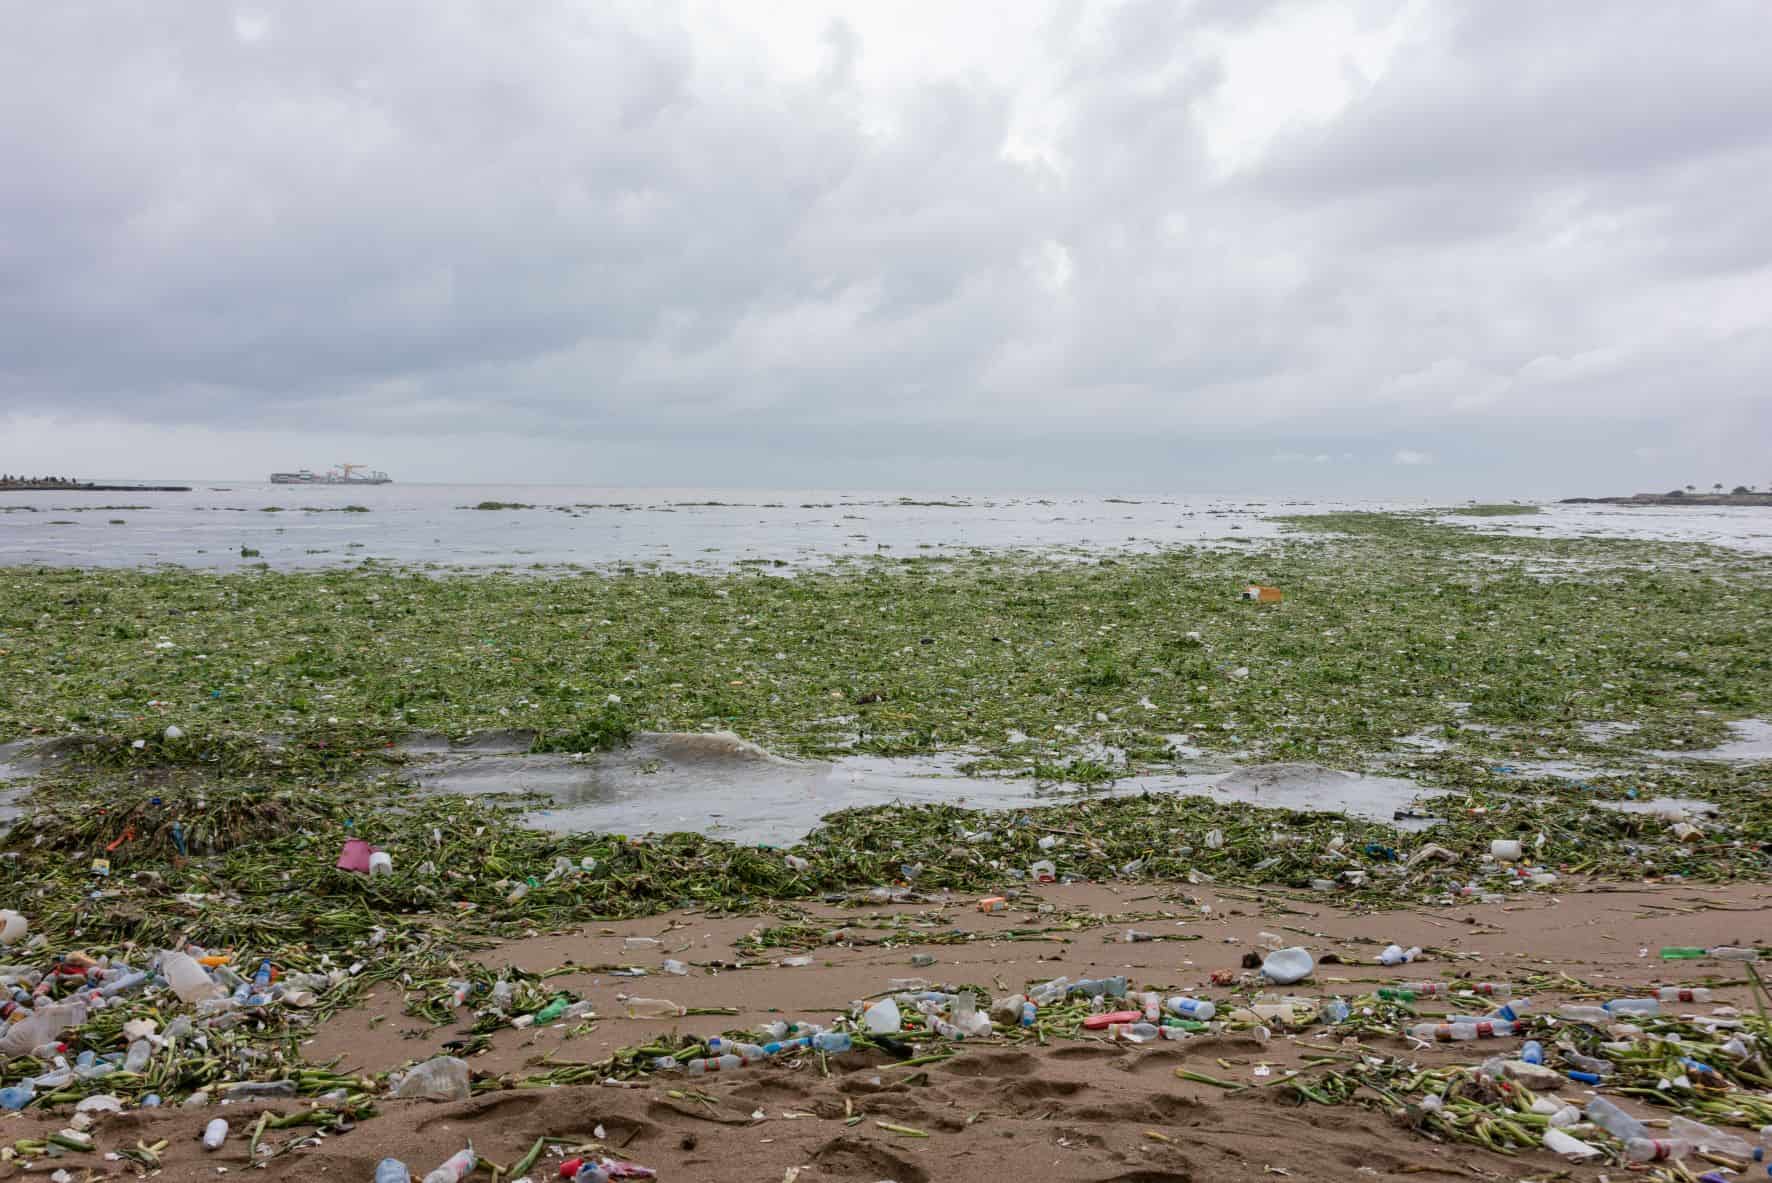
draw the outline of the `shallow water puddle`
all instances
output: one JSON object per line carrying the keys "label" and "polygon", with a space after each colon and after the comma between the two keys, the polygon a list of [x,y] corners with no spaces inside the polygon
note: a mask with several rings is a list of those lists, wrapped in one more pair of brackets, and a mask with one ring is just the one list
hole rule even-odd
{"label": "shallow water puddle", "polygon": [[42,746],[32,739],[0,744],[0,823],[9,823],[24,814],[17,802],[23,794],[26,782],[43,770],[52,756],[45,754]]}
{"label": "shallow water puddle", "polygon": [[[742,842],[788,844],[813,829],[824,815],[843,809],[893,803],[949,803],[984,809],[1009,809],[1105,796],[1174,793],[1276,808],[1343,813],[1389,823],[1415,801],[1435,794],[1408,780],[1340,772],[1308,764],[1275,764],[1123,778],[1102,789],[1044,788],[1027,778],[966,777],[957,772],[962,755],[909,759],[850,757],[831,762],[785,760],[730,734],[645,733],[626,749],[597,755],[532,754],[519,749],[520,736],[450,746],[429,736],[405,747],[416,760],[410,776],[419,786],[438,791],[470,794],[533,792],[552,798],[554,805],[528,815],[532,824],[555,832],[608,831],[627,833],[694,831]],[[1433,823],[1429,818],[1406,818],[1394,824],[1417,829]]]}
{"label": "shallow water puddle", "polygon": [[1736,738],[1712,748],[1687,751],[1667,750],[1651,753],[1661,758],[1730,761],[1772,760],[1772,721],[1751,719],[1728,723]]}

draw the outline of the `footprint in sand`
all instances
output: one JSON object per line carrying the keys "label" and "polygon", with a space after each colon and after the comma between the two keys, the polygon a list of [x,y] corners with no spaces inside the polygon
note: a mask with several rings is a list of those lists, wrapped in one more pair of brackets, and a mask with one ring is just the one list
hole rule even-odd
{"label": "footprint in sand", "polygon": [[836,1179],[865,1180],[869,1183],[888,1178],[898,1183],[928,1183],[929,1175],[922,1167],[880,1146],[859,1137],[842,1136],[825,1143],[812,1156],[812,1161],[819,1167],[821,1174]]}

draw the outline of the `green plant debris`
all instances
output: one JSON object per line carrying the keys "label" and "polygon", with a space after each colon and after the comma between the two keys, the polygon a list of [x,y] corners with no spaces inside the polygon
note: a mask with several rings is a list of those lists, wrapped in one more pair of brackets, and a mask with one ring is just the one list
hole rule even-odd
{"label": "green plant debris", "polygon": [[1473,517],[1530,516],[1539,514],[1543,511],[1540,506],[1531,504],[1477,504],[1459,507],[1449,511],[1455,515]]}
{"label": "green plant debris", "polygon": [[[1425,729],[1474,756],[1699,747],[1724,737],[1726,720],[1772,712],[1772,559],[1680,545],[1500,538],[1435,525],[1410,515],[1334,514],[1292,520],[1301,530],[1353,532],[1354,538],[1295,539],[1261,556],[1188,549],[1098,566],[1020,556],[854,563],[780,577],[749,573],[435,576],[377,568],[301,573],[15,569],[0,573],[0,738],[92,732],[137,739],[176,724],[193,737],[280,734],[298,743],[342,729],[384,745],[411,730],[532,729],[557,748],[582,733],[594,748],[610,733],[595,717],[615,697],[628,727],[646,730],[730,729],[783,754],[970,752],[988,769],[1089,783],[1102,780],[1104,746],[1126,756],[1109,775],[1164,763],[1175,735],[1204,750],[1354,767]],[[1251,578],[1285,589],[1283,604],[1253,606],[1236,597]],[[1637,724],[1638,731],[1597,746],[1580,729],[1592,721]]]}

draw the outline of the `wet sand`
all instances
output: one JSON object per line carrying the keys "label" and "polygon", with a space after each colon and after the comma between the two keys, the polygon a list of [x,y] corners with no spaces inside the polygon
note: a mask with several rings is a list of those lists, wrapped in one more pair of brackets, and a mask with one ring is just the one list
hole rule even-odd
{"label": "wet sand", "polygon": [[[1273,1086],[1310,1056],[1411,1055],[1400,1034],[1351,1047],[1323,1030],[1276,1031],[1266,1046],[1239,1032],[1130,1047],[1095,1036],[1046,1044],[972,1041],[944,1064],[902,1067],[875,1051],[790,1060],[708,1077],[657,1075],[632,1088],[591,1086],[498,1092],[455,1103],[380,1101],[380,1116],[265,1164],[265,1178],[368,1180],[382,1155],[397,1155],[420,1176],[468,1141],[493,1161],[510,1165],[541,1135],[602,1143],[612,1154],[655,1168],[663,1180],[1012,1181],[1034,1179],[1154,1183],[1183,1180],[1553,1177],[1599,1180],[1606,1166],[1571,1167],[1543,1150],[1513,1157],[1429,1140],[1373,1108],[1295,1104]],[[708,1035],[782,1018],[827,1022],[898,976],[983,986],[1000,995],[1051,977],[1126,974],[1136,983],[1226,1001],[1239,991],[1208,984],[1213,971],[1235,972],[1263,930],[1341,958],[1289,993],[1354,998],[1388,981],[1470,976],[1515,981],[1558,972],[1620,996],[1654,984],[1715,985],[1715,1002],[1684,1008],[1703,1015],[1721,1004],[1752,1010],[1753,997],[1735,965],[1712,961],[1663,963],[1654,956],[1661,944],[1731,944],[1763,938],[1770,886],[1570,884],[1561,894],[1527,896],[1504,905],[1350,913],[1274,892],[1216,891],[1182,885],[1045,887],[1037,895],[1056,910],[984,917],[967,897],[944,904],[810,908],[805,915],[849,940],[813,949],[777,949],[743,969],[713,969],[740,960],[732,942],[778,918],[681,913],[533,936],[474,955],[486,964],[569,971],[548,981],[593,1002],[599,1016],[620,1016],[619,993],[667,997],[686,1006],[735,1006],[739,1014],[676,1019],[678,1030]],[[245,1133],[260,1111],[295,1112],[300,1101],[106,1117],[95,1131],[100,1151],[167,1138],[162,1179],[198,1180],[249,1169]],[[440,1053],[472,1020],[434,1028],[400,1013],[400,992],[383,985],[359,1008],[330,1020],[303,1049],[308,1058],[373,1073]],[[469,1060],[476,1074],[524,1076],[546,1061],[592,1062],[665,1031],[673,1021],[600,1017],[588,1033],[572,1034],[567,1026],[495,1032],[489,1049]],[[1413,1052],[1421,1064],[1464,1064],[1517,1049],[1518,1039]],[[237,1132],[220,1153],[204,1154],[195,1142],[204,1122],[220,1112]],[[1368,964],[1389,941],[1424,946],[1430,959],[1395,968]],[[1178,1066],[1253,1087],[1230,1092],[1176,1079]],[[9,1138],[58,1127],[34,1116],[8,1116]],[[1075,927],[1034,940],[1007,939],[1008,932],[1066,921]],[[1129,924],[1171,939],[1127,945],[1119,937]],[[638,980],[589,969],[627,964],[654,971]],[[687,978],[657,973],[667,955],[691,964]],[[624,951],[626,936],[659,937],[659,950]],[[559,1157],[546,1155],[527,1177],[555,1178]],[[1587,1086],[1569,1083],[1559,1095],[1580,1105]],[[1541,1012],[1569,994],[1533,993]],[[778,964],[797,952],[814,958],[806,968]],[[912,967],[915,953],[935,956],[934,966]],[[880,1123],[921,1130],[927,1138],[895,1132]]]}

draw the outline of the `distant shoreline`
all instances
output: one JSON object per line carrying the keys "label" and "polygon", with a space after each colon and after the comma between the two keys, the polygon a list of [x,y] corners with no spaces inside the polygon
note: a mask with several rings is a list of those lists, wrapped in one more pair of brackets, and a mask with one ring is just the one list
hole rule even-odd
{"label": "distant shoreline", "polygon": [[193,487],[180,485],[110,484],[68,482],[0,481],[0,492],[189,492]]}
{"label": "distant shoreline", "polygon": [[1639,494],[1624,496],[1562,498],[1557,504],[1600,504],[1666,506],[1752,506],[1772,507],[1772,492],[1739,494]]}

